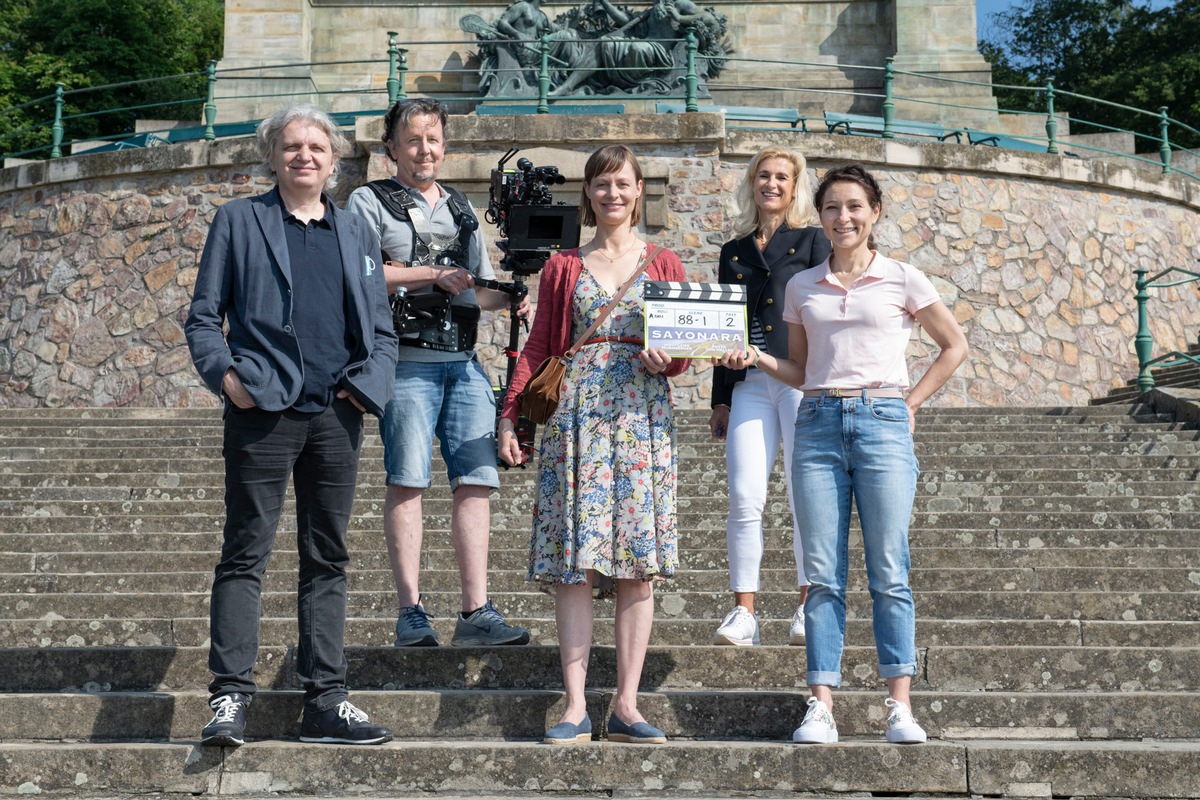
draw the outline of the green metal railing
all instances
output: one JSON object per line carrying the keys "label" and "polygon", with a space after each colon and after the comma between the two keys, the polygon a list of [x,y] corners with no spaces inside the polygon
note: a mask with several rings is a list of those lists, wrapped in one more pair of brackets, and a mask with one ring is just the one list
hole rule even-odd
{"label": "green metal railing", "polygon": [[[1152,357],[1154,343],[1149,323],[1147,304],[1150,297],[1148,289],[1166,288],[1188,284],[1200,281],[1200,272],[1171,267],[1147,278],[1148,270],[1139,268],[1135,270],[1138,328],[1135,340],[1135,350],[1138,358],[1139,368],[1137,383],[1138,390],[1143,393],[1153,390],[1155,383],[1151,368],[1165,368],[1190,364],[1200,366],[1200,359],[1193,355],[1177,351],[1173,351],[1156,357]],[[1164,283],[1157,282],[1163,278],[1174,273],[1179,273],[1189,277]]]}
{"label": "green metal railing", "polygon": [[[1003,110],[1005,114],[1044,116],[1045,138],[963,130],[958,133],[984,133],[1003,146],[1038,149],[1050,154],[1069,154],[1063,147],[1154,165],[1165,174],[1176,173],[1198,181],[1200,176],[1172,164],[1172,154],[1185,150],[1177,141],[1184,136],[1200,141],[1200,131],[1170,116],[1166,107],[1148,111],[1060,90],[1050,83],[1042,87],[1004,86],[900,70],[889,57],[883,66],[840,64],[842,71],[879,75],[882,93],[782,86],[753,86],[707,81],[709,91],[767,90],[787,96],[833,95],[880,104],[883,139],[896,139],[904,124],[896,118],[898,103],[932,108],[928,117],[950,119],[979,112],[995,113],[995,109],[928,99],[920,96],[905,96],[896,89],[906,80],[966,85],[988,90],[1003,88],[1040,94],[1045,112]],[[203,75],[206,87],[204,98],[187,98],[160,103],[73,114],[67,113],[67,102],[90,92],[114,86],[71,89],[58,83],[54,93],[18,107],[24,109],[42,102],[52,107],[52,118],[0,136],[0,150],[6,138],[31,128],[50,129],[50,144],[6,156],[46,155],[61,158],[64,140],[74,120],[106,114],[131,114],[174,105],[202,103],[202,139],[216,139],[219,108],[226,102],[270,98],[280,100],[354,94],[369,97],[386,94],[387,106],[408,97],[412,79],[408,56],[417,48],[479,47],[477,40],[403,42],[396,31],[387,31],[386,59],[323,61],[223,69],[211,61],[204,72],[152,80],[166,80]],[[288,93],[219,96],[218,91],[224,81],[287,76],[287,71],[317,67],[373,67],[385,64],[387,73],[383,89],[365,87],[331,90],[310,89]],[[537,49],[536,87],[532,95],[505,97],[447,93],[441,98],[458,102],[534,102],[537,113],[548,113],[557,102],[609,102],[626,99],[650,99],[644,96],[579,94],[551,96],[551,71],[569,71],[573,68],[552,56],[552,38],[544,34],[535,44],[516,40],[491,40],[493,45],[520,44]],[[686,112],[704,110],[699,101],[704,59],[695,30],[688,28],[683,39],[657,40],[672,48],[680,44],[687,60],[679,93],[651,98],[658,100],[683,100]],[[1064,104],[1076,102],[1112,108],[1142,116],[1157,129],[1156,135],[1121,129],[1062,112]],[[1077,141],[1063,142],[1058,132],[1068,121],[1074,130],[1114,131],[1131,134],[1143,154],[1117,152]],[[731,55],[721,57],[727,62],[781,68],[827,68],[827,64],[795,60],[763,59]],[[466,67],[436,70],[440,77],[474,76],[478,70]],[[378,113],[382,103],[367,98],[365,113]],[[591,44],[599,40],[579,40],[580,44]],[[17,109],[0,110],[0,117]],[[1157,150],[1157,158],[1147,155]]]}

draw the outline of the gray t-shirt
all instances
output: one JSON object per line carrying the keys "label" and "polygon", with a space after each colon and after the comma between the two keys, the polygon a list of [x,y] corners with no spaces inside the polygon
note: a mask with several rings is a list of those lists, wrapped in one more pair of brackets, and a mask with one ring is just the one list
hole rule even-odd
{"label": "gray t-shirt", "polygon": [[[395,261],[410,261],[413,257],[415,232],[411,222],[398,220],[387,209],[369,187],[363,186],[352,192],[345,206],[346,210],[365,218],[377,232],[383,249]],[[430,221],[431,232],[443,236],[452,236],[457,230],[448,202],[449,194],[439,186],[441,196],[432,208],[419,190],[396,183],[406,189]],[[467,269],[476,277],[487,279],[495,278],[480,228],[476,230],[469,243]],[[474,351],[455,353],[437,351],[402,345],[399,349],[398,360],[424,363],[469,360],[475,357]],[[476,305],[476,293],[472,288],[457,295],[454,300],[455,305]],[[411,292],[417,294],[434,291],[431,286]],[[472,212],[482,221],[480,216],[471,205]]]}

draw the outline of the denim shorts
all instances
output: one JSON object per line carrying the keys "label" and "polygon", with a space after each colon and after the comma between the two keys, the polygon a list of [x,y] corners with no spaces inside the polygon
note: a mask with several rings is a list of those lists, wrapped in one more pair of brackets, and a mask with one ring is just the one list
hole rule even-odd
{"label": "denim shorts", "polygon": [[408,488],[427,488],[431,481],[432,447],[434,435],[438,437],[452,490],[464,485],[499,487],[495,430],[496,409],[494,391],[481,366],[473,359],[468,361],[423,363],[400,361],[396,368],[393,398],[387,404],[380,426],[388,484]]}

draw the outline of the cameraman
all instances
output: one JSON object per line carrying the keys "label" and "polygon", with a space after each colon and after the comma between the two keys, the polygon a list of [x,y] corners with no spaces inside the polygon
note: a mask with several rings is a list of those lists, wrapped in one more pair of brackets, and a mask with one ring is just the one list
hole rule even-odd
{"label": "cameraman", "polygon": [[[395,646],[435,646],[439,639],[423,606],[418,585],[423,534],[422,499],[431,479],[432,440],[437,433],[453,493],[451,536],[461,579],[462,605],[451,644],[459,647],[527,644],[530,635],[525,628],[509,626],[488,600],[487,567],[490,527],[490,491],[499,487],[495,434],[495,398],[490,382],[475,357],[472,334],[458,351],[429,348],[429,337],[402,336],[393,394],[381,423],[388,486],[384,529],[400,607]],[[445,150],[446,109],[436,100],[417,98],[397,103],[386,114],[383,141],[397,172],[394,179],[373,182],[352,192],[345,209],[363,216],[379,233],[386,261],[384,268],[389,293],[403,288],[411,295],[441,290],[453,296],[452,319],[468,320],[481,309],[500,310],[510,306],[507,294],[474,286],[474,280],[494,278],[474,209],[463,193],[436,183]],[[519,316],[528,316],[528,299],[518,309]]]}

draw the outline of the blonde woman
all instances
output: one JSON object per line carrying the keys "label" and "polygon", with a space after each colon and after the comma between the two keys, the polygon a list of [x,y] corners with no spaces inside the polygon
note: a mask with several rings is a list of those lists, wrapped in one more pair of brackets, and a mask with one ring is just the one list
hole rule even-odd
{"label": "blonde woman", "polygon": [[[763,549],[762,516],[767,496],[768,479],[781,444],[787,476],[789,503],[794,514],[790,478],[795,415],[801,399],[800,391],[774,380],[756,368],[733,370],[718,366],[714,368],[710,425],[714,438],[726,440],[729,504],[726,532],[730,579],[735,604],[713,635],[716,645],[759,645],[760,639],[755,607]],[[784,148],[770,147],[759,152],[750,163],[736,195],[739,212],[734,225],[734,239],[722,246],[717,279],[722,283],[745,285],[747,292],[751,342],[761,350],[784,359],[788,358],[788,332],[783,317],[785,288],[792,275],[822,262],[830,253],[829,241],[817,226],[804,157]],[[798,530],[793,539],[800,597],[789,631],[789,644],[804,643],[804,601],[808,583],[803,568],[803,551]]]}

